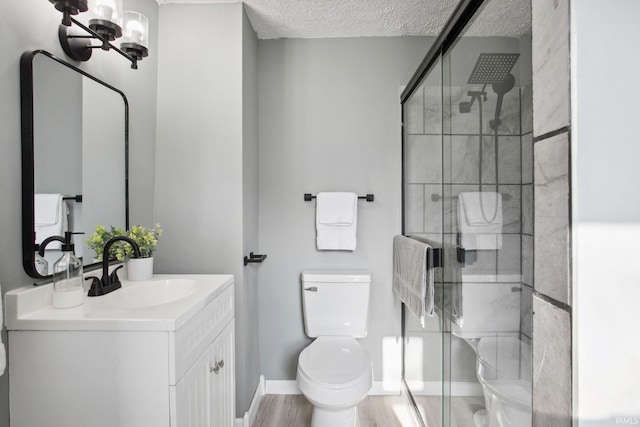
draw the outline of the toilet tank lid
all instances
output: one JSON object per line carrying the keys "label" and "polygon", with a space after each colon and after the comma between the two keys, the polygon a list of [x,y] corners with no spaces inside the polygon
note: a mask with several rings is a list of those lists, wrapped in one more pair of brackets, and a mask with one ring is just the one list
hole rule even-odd
{"label": "toilet tank lid", "polygon": [[371,275],[369,272],[362,270],[306,270],[301,273],[301,278],[303,282],[343,283],[371,283]]}

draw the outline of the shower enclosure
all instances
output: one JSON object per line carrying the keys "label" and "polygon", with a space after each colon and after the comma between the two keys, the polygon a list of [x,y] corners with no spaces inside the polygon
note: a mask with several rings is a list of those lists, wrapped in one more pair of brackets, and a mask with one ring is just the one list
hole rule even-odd
{"label": "shower enclosure", "polygon": [[433,269],[436,285],[436,315],[425,318],[424,325],[403,305],[403,386],[413,404],[418,421],[427,427],[529,427],[531,423],[531,301],[533,282],[533,179],[531,25],[530,0],[494,0],[478,1],[462,0],[402,95],[403,133],[403,234],[442,248],[443,267]]}

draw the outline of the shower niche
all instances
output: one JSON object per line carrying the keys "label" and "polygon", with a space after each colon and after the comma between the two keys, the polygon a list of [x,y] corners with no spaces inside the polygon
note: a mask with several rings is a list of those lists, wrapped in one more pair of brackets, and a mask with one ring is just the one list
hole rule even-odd
{"label": "shower niche", "polygon": [[[529,0],[509,2],[509,25],[504,25],[504,2],[487,0],[483,2],[462,1],[449,22],[402,95],[403,127],[403,234],[427,240],[444,251],[444,268],[435,268],[436,286],[436,316],[426,319],[424,326],[403,306],[403,384],[423,425],[450,427],[529,427],[531,423],[531,298],[533,287],[533,179],[531,21]],[[514,399],[502,399],[505,393]]]}

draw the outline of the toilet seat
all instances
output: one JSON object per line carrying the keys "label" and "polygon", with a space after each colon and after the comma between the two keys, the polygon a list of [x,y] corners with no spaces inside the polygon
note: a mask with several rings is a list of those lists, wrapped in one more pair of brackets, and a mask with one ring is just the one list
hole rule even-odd
{"label": "toilet seat", "polygon": [[317,338],[301,352],[298,362],[298,383],[302,392],[315,405],[335,408],[353,406],[365,397],[372,385],[372,365],[370,356],[366,349],[352,337],[342,337],[328,336]]}

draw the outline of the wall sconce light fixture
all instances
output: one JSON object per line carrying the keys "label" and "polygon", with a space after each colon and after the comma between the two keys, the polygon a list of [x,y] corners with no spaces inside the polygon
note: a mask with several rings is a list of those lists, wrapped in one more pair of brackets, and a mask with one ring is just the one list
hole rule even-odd
{"label": "wall sconce light fixture", "polygon": [[[137,62],[148,55],[148,19],[140,13],[131,11],[123,11],[122,0],[49,0],[63,15],[58,34],[61,45],[65,53],[72,59],[78,61],[87,61],[91,57],[93,49],[99,48],[106,51],[113,50],[123,56],[130,61],[132,69],[137,69]],[[71,16],[87,11],[91,12],[88,27],[76,20]],[[123,38],[119,48],[111,43],[122,36]],[[100,41],[101,45],[92,45],[93,38]],[[74,27],[74,23],[78,28]]]}

